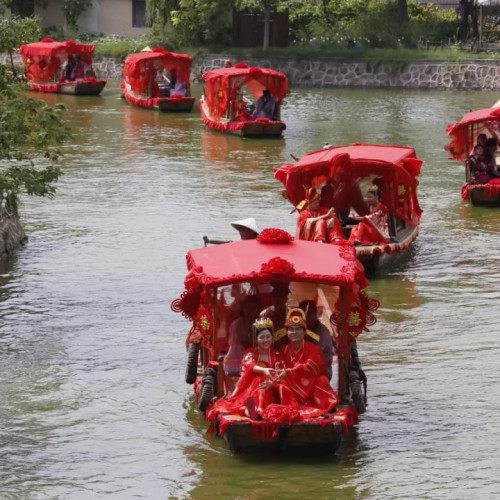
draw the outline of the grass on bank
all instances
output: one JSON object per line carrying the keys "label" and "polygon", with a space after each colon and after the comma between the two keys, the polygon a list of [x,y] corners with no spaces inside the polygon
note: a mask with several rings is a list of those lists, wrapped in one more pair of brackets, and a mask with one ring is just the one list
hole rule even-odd
{"label": "grass on bank", "polygon": [[[473,59],[500,59],[500,51],[484,51],[476,52],[462,49],[458,46],[419,48],[378,48],[356,47],[351,49],[336,47],[303,47],[293,46],[285,48],[278,48],[272,47],[265,51],[260,48],[250,48],[194,47],[174,47],[167,44],[163,47],[171,51],[190,54],[195,60],[211,54],[219,54],[237,60],[244,60],[250,58],[291,58],[296,60],[313,59],[328,59],[332,58],[350,60],[367,60],[381,62],[423,60],[444,60],[456,62]],[[80,41],[95,44],[96,48],[95,53],[96,57],[112,57],[124,60],[128,54],[139,52],[146,47],[154,46],[146,36],[137,38],[117,37],[109,37],[97,38],[90,40],[86,38]]]}

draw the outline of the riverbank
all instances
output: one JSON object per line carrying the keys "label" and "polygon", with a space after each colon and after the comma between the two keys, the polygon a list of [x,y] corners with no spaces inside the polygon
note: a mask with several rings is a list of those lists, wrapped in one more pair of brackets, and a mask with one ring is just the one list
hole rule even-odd
{"label": "riverbank", "polygon": [[[293,58],[275,57],[274,58],[244,59],[249,66],[270,67],[288,75],[290,87],[331,88],[374,88],[409,89],[462,90],[500,90],[500,60],[492,59],[463,60],[459,62],[432,60],[380,62],[358,60],[360,61],[331,58],[297,60]],[[203,72],[222,67],[225,59],[238,60],[229,54],[207,56],[194,61],[192,67],[192,81],[201,83]],[[123,62],[120,58],[102,57],[94,59],[94,67],[99,77],[111,79],[122,79]],[[6,55],[0,55],[0,64],[10,64]],[[15,63],[22,64],[19,56]]]}

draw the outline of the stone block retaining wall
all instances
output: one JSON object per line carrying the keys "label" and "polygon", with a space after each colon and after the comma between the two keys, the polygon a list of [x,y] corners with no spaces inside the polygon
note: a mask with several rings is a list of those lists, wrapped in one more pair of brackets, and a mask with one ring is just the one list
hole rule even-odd
{"label": "stone block retaining wall", "polygon": [[[463,90],[495,90],[500,88],[500,60],[471,60],[459,62],[441,61],[425,61],[405,62],[401,61],[385,62],[369,62],[328,59],[309,60],[297,60],[290,58],[276,58],[272,59],[250,59],[244,61],[250,66],[257,66],[273,68],[288,75],[290,87],[330,87],[428,89]],[[205,71],[222,67],[225,59],[236,59],[230,55],[206,56],[192,64],[192,81],[201,83],[201,76]],[[112,79],[121,79],[123,63],[120,59],[105,57],[94,60],[95,71],[100,77]],[[0,55],[0,63],[8,63],[7,55]],[[20,63],[19,56],[16,61]]]}
{"label": "stone block retaining wall", "polygon": [[[390,62],[349,62],[338,60],[309,60],[299,61],[292,59],[280,58],[278,59],[260,59],[244,60],[248,65],[272,68],[287,75],[291,87],[330,87],[426,89],[463,90],[495,90],[500,88],[500,60],[474,60],[457,63],[446,61]],[[194,63],[192,69],[192,78],[194,82],[201,82],[201,76],[205,71],[222,67],[226,57],[216,56],[205,58]],[[95,62],[96,71],[103,77],[114,78],[121,78],[122,64],[118,61],[107,58]]]}

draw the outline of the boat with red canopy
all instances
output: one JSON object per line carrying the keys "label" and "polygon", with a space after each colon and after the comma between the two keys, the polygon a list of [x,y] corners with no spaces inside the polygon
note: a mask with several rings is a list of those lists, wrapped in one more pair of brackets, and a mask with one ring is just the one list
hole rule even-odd
{"label": "boat with red canopy", "polygon": [[[285,187],[283,194],[300,212],[297,224],[298,233],[301,238],[343,245],[353,245],[358,258],[363,264],[368,274],[392,265],[408,252],[417,236],[422,212],[417,198],[418,177],[421,170],[422,161],[417,158],[414,148],[410,147],[372,144],[354,144],[349,146],[328,147],[305,155],[295,163],[283,165],[275,170],[275,176]],[[331,228],[335,238],[329,239],[319,233],[320,227],[307,209],[316,200],[317,215],[322,215],[324,221],[332,220]],[[332,219],[327,218],[327,212],[335,214]],[[308,199],[313,192],[315,200]],[[371,204],[370,199],[376,203]]]}
{"label": "boat with red canopy", "polygon": [[95,49],[94,45],[79,44],[74,41],[57,42],[50,38],[45,38],[41,41],[22,45],[20,51],[26,71],[29,86],[34,90],[42,92],[83,95],[99,95],[106,84],[106,80],[96,78],[92,65],[92,55]]}
{"label": "boat with red canopy", "polygon": [[450,142],[444,147],[450,154],[450,160],[458,160],[465,163],[465,181],[461,190],[462,198],[470,200],[473,205],[494,206],[500,206],[500,178],[494,178],[478,180],[473,179],[470,159],[480,134],[485,134],[487,138],[498,138],[500,126],[500,107],[494,107],[476,110],[466,113],[459,122],[447,126],[446,131],[450,137]]}
{"label": "boat with red canopy", "polygon": [[167,51],[159,46],[151,50],[147,50],[127,56],[124,66],[122,87],[123,91],[123,97],[132,104],[137,106],[159,110],[165,112],[191,112],[194,104],[194,99],[190,92],[190,76],[192,57],[186,54],[179,54]]}
{"label": "boat with red canopy", "polygon": [[204,123],[209,127],[220,132],[247,137],[280,137],[286,128],[286,124],[281,119],[281,108],[284,98],[289,92],[287,76],[269,68],[249,67],[244,63],[237,63],[234,67],[218,69],[204,73],[205,91],[199,102],[199,106]]}
{"label": "boat with red canopy", "polygon": [[[172,310],[181,313],[193,323],[186,341],[188,351],[186,382],[194,385],[197,403],[211,425],[210,430],[225,438],[234,453],[260,448],[294,449],[301,448],[335,452],[342,439],[366,408],[366,378],[359,362],[356,338],[376,321],[373,313],[379,306],[378,301],[367,296],[364,290],[368,283],[352,247],[321,245],[306,241],[296,240],[286,231],[272,228],[263,230],[257,239],[232,242],[190,250],[186,256],[188,271],[185,280],[185,290],[180,297],[172,302]],[[252,318],[257,317],[259,310],[272,304],[275,291],[280,292],[286,307],[296,307],[304,300],[313,300],[329,338],[337,347],[337,353],[331,362],[332,375],[330,383],[325,375],[324,380],[338,396],[333,407],[323,410],[302,404],[274,401],[258,419],[231,404],[235,400],[234,383],[239,391],[248,373],[228,374],[224,368],[235,338],[230,335],[242,315],[247,316],[246,304],[256,304]],[[280,338],[280,324],[273,318],[274,324],[274,352]],[[242,368],[248,354],[245,350]]]}

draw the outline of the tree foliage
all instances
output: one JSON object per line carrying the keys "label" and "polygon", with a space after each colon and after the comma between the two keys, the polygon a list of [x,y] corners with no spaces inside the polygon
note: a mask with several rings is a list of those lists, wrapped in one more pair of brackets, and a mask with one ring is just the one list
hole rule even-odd
{"label": "tree foliage", "polygon": [[[45,102],[29,97],[22,91],[23,85],[22,78],[16,76],[11,70],[0,64],[0,193],[8,193],[8,197],[3,196],[12,212],[17,210],[19,192],[25,192],[32,195],[53,197],[55,190],[54,184],[62,171],[56,164],[61,155],[61,146],[71,133],[63,121],[64,106],[60,105],[53,107],[47,106]],[[32,36],[39,37],[39,28],[34,30],[30,19],[23,23],[17,18],[2,19],[2,25],[4,29],[0,30],[0,46],[5,50],[12,50],[21,42],[33,41]],[[15,31],[20,26],[27,30]]]}
{"label": "tree foliage", "polygon": [[146,6],[147,16],[153,27],[152,32],[153,38],[160,41],[163,39],[169,41],[164,45],[173,46],[198,46],[206,44],[219,45],[229,45],[231,41],[231,16],[233,0],[146,0]]}
{"label": "tree foliage", "polygon": [[92,0],[64,0],[63,6],[63,10],[68,27],[76,32],[78,29],[78,17],[90,7],[92,3]]}

